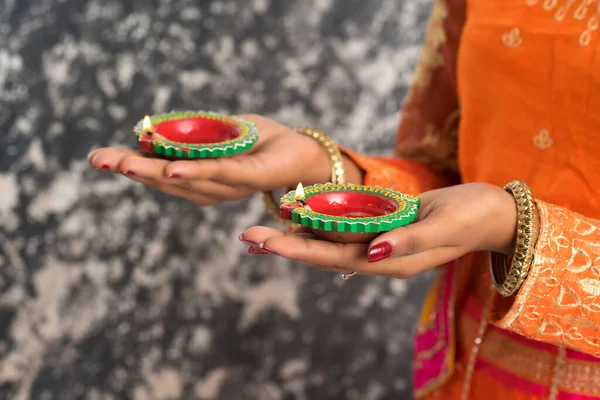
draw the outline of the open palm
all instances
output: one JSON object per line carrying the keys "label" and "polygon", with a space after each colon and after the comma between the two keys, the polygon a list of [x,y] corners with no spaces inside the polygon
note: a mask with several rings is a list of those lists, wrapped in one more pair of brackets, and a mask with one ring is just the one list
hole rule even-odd
{"label": "open palm", "polygon": [[95,168],[125,175],[131,179],[168,194],[188,199],[199,205],[213,205],[224,201],[237,200],[259,191],[271,190],[279,187],[294,185],[301,181],[308,184],[327,181],[330,173],[330,167],[327,158],[317,142],[312,139],[296,133],[291,129],[265,117],[254,115],[244,115],[238,117],[256,122],[259,132],[259,140],[249,152],[231,157],[212,159],[171,161],[153,157],[135,150],[118,148],[100,148],[89,154],[88,160]]}

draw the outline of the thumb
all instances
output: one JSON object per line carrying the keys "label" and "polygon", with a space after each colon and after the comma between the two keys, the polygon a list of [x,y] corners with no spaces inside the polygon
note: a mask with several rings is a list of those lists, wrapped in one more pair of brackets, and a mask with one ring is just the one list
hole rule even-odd
{"label": "thumb", "polygon": [[446,223],[432,214],[426,218],[410,225],[390,231],[381,235],[371,242],[368,251],[368,262],[373,263],[392,257],[404,257],[427,251],[439,247],[443,247],[451,245],[452,231],[452,224]]}

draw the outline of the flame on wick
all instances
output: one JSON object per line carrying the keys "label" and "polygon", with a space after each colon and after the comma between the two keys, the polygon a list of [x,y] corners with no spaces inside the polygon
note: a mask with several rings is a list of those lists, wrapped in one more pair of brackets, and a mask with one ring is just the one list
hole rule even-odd
{"label": "flame on wick", "polygon": [[151,132],[152,130],[152,124],[150,119],[148,115],[146,115],[143,120],[142,128],[144,132]]}
{"label": "flame on wick", "polygon": [[305,196],[304,188],[303,187],[302,183],[299,183],[295,191],[295,195],[294,198],[296,201],[300,201],[304,200]]}

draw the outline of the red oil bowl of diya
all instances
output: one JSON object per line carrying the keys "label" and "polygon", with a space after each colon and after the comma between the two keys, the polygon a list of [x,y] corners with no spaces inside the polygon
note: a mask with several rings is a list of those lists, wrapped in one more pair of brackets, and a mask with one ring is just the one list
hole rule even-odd
{"label": "red oil bowl of diya", "polygon": [[140,149],[145,152],[168,158],[191,159],[212,158],[230,156],[250,150],[258,139],[258,130],[255,123],[238,118],[226,116],[211,112],[199,111],[185,111],[165,113],[146,117],[135,125],[134,130]]}
{"label": "red oil bowl of diya", "polygon": [[288,192],[281,200],[280,211],[281,218],[311,229],[317,237],[330,241],[348,243],[368,243],[382,233],[410,224],[416,220],[420,204],[420,198],[382,188],[359,185],[346,184],[342,185],[329,183],[310,186],[305,188],[299,183],[297,190]]}

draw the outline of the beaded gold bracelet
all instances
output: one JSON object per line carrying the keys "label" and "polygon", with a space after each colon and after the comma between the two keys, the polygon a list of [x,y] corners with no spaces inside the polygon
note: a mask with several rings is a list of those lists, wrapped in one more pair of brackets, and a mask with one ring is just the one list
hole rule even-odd
{"label": "beaded gold bracelet", "polygon": [[500,294],[505,297],[511,296],[519,290],[529,273],[531,265],[533,261],[535,246],[539,232],[539,215],[530,189],[523,181],[515,180],[506,185],[504,189],[514,197],[517,209],[517,226],[515,252],[511,258],[504,254],[493,252],[490,253],[490,262],[491,274],[494,285]]}
{"label": "beaded gold bracelet", "polygon": [[[327,135],[323,132],[317,129],[305,126],[293,127],[294,132],[310,137],[319,143],[326,152],[330,160],[331,166],[331,183],[336,184],[345,184],[345,173],[342,155],[336,143]],[[272,217],[281,223],[288,226],[290,225],[290,221],[285,221],[280,218],[278,202],[275,199],[272,191],[265,191],[261,194],[267,210]]]}

